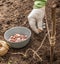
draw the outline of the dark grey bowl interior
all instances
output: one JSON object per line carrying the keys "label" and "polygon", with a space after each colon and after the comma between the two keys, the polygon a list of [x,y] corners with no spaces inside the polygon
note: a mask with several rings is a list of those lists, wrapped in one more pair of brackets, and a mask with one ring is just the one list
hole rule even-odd
{"label": "dark grey bowl interior", "polygon": [[[14,27],[8,30],[4,33],[4,37],[7,42],[7,44],[8,42],[10,46],[14,48],[21,48],[28,44],[31,36],[31,32],[28,28],[24,27]],[[15,42],[10,42],[9,40],[10,36],[17,34],[16,33],[21,34],[23,34],[27,35],[27,39],[21,42],[13,43]]]}

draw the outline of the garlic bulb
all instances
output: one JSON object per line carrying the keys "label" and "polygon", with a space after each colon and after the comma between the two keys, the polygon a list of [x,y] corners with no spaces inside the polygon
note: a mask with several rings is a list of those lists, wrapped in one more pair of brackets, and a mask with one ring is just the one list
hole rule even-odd
{"label": "garlic bulb", "polygon": [[0,40],[0,56],[2,56],[6,54],[8,52],[9,48],[9,47],[5,41]]}

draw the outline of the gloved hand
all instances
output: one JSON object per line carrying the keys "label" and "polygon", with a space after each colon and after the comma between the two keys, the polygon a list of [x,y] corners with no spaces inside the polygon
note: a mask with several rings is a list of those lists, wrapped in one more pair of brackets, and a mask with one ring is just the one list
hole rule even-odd
{"label": "gloved hand", "polygon": [[37,9],[33,9],[29,15],[28,16],[28,21],[31,28],[34,32],[38,34],[43,31],[43,19],[45,15],[45,7],[44,7]]}

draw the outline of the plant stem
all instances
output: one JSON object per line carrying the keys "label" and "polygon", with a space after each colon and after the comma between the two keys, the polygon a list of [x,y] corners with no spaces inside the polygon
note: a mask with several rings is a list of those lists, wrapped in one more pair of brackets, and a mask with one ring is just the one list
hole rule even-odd
{"label": "plant stem", "polygon": [[54,46],[50,46],[50,64],[53,64],[53,60],[54,50]]}
{"label": "plant stem", "polygon": [[51,9],[52,11],[51,18],[52,16],[52,28],[51,37],[50,50],[50,64],[53,64],[53,60],[54,50],[55,42],[56,30],[56,19],[55,21],[56,16],[55,18],[56,14],[55,15],[56,11],[56,5],[54,4]]}

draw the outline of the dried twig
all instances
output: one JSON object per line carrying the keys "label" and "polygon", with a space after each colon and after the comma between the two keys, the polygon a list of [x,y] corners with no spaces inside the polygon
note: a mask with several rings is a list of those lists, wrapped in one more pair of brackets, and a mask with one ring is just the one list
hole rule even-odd
{"label": "dried twig", "polygon": [[45,16],[46,20],[46,24],[48,36],[49,42],[51,43],[50,31],[52,30],[49,30],[48,21],[47,20],[47,16]]}
{"label": "dried twig", "polygon": [[37,52],[40,50],[47,36],[47,33],[46,33],[41,43],[41,44],[36,51]]}
{"label": "dried twig", "polygon": [[19,53],[12,53],[10,54],[15,54],[24,55],[22,56],[27,57],[27,54],[30,49],[34,54],[36,54],[36,56],[40,59],[38,60],[42,61],[42,59],[36,52],[35,50],[34,52],[34,50],[30,48],[26,50],[25,54],[23,53],[17,52]]}
{"label": "dried twig", "polygon": [[41,62],[42,60],[42,59],[38,54],[37,52],[30,48],[26,51],[25,56],[27,54],[30,49],[33,53],[34,51],[34,55],[35,53],[36,55],[40,60]]}
{"label": "dried twig", "polygon": [[[46,33],[41,43],[41,44],[36,51],[36,53],[40,50],[48,34]],[[33,54],[33,58],[35,58],[35,54]]]}
{"label": "dried twig", "polygon": [[51,37],[50,50],[50,64],[53,64],[53,60],[54,50],[55,42],[56,30],[56,21],[55,20],[56,16],[55,18],[56,13],[55,15],[56,11],[56,5],[55,4],[53,5],[51,11],[52,9],[52,16],[51,14],[52,20],[52,28]]}

